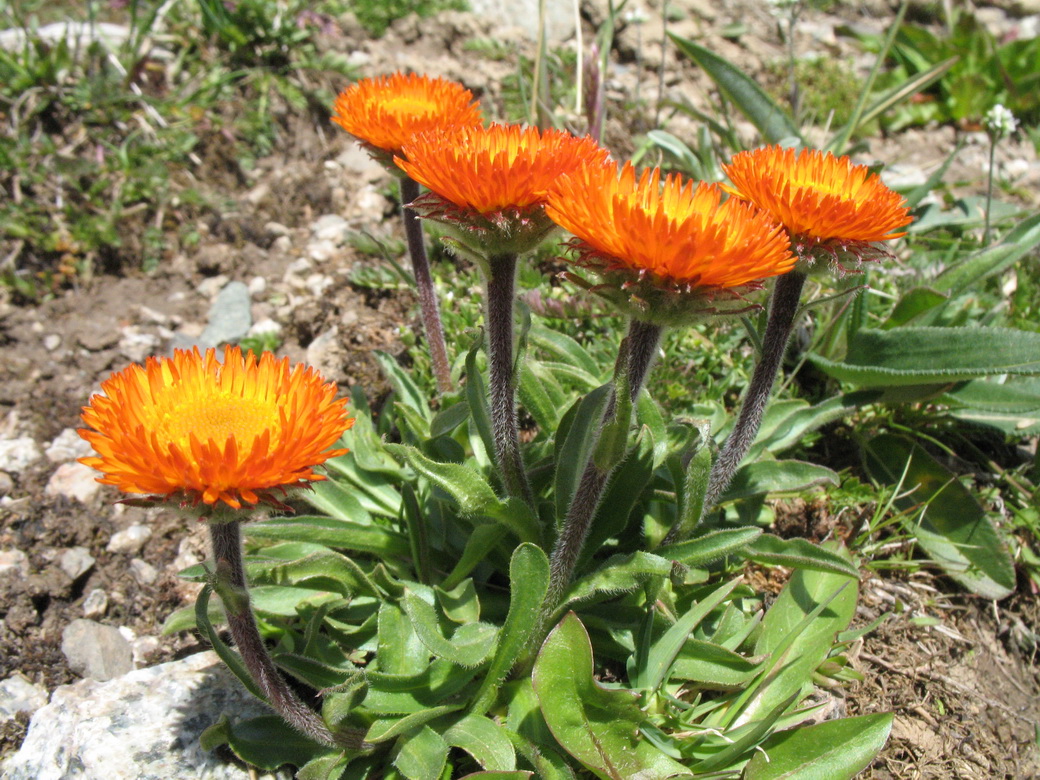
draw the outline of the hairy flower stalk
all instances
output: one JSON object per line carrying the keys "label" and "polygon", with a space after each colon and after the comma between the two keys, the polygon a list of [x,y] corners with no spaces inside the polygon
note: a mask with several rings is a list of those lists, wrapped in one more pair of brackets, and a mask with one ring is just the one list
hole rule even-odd
{"label": "hairy flower stalk", "polygon": [[740,153],[723,168],[733,184],[724,189],[764,210],[784,227],[800,260],[794,271],[776,280],[761,353],[735,424],[711,470],[703,508],[709,511],[723,494],[753,444],[790,337],[807,273],[822,260],[833,259],[837,265],[877,258],[888,253],[878,243],[906,235],[897,230],[911,222],[904,199],[890,189],[864,165],[854,165],[849,158],[812,150],[795,151],[776,146]]}
{"label": "hairy flower stalk", "polygon": [[[605,464],[598,463],[594,453],[586,464],[550,558],[550,581],[546,604],[546,611],[554,609],[561,599],[573,575],[607,484],[616,466],[617,455]],[[614,385],[603,413],[600,432],[609,424],[615,424],[619,429],[627,431],[630,421],[632,405],[641,390],[656,354],[663,331],[663,326],[632,319],[615,370]],[[618,409],[619,392],[624,401]]]}
{"label": "hairy flower stalk", "polygon": [[362,734],[346,731],[336,734],[299,698],[277,670],[260,637],[246,588],[238,521],[248,506],[264,502],[287,510],[280,498],[288,491],[326,478],[313,470],[328,459],[348,452],[344,449],[330,449],[352,424],[344,399],[336,399],[336,385],[324,382],[315,370],[277,360],[271,353],[243,355],[238,347],[226,347],[221,362],[212,348],[205,353],[176,351],[172,358],[149,358],[144,366],[134,365],[110,377],[83,410],[82,419],[95,430],[81,429],[80,434],[98,454],[80,460],[104,474],[97,480],[127,493],[147,496],[138,503],[173,503],[209,522],[215,562],[214,587],[224,603],[231,633],[248,671],[272,707],[293,727],[321,744],[358,749],[362,744]]}
{"label": "hairy flower stalk", "polygon": [[424,244],[422,227],[415,213],[407,206],[419,197],[419,184],[399,170],[394,163],[394,157],[402,155],[402,147],[419,132],[479,126],[482,122],[479,107],[471,92],[461,85],[447,80],[412,74],[396,73],[388,76],[360,80],[341,93],[335,102],[332,120],[360,141],[374,157],[401,179],[401,195],[405,232],[433,371],[440,393],[452,391],[449,361],[437,297]]}

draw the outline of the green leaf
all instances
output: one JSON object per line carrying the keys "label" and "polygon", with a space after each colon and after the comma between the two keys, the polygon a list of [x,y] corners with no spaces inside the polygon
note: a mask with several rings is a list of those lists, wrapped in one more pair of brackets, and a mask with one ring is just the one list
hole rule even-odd
{"label": "green leaf", "polygon": [[230,649],[223,641],[213,627],[209,617],[209,604],[212,593],[212,586],[208,584],[203,587],[196,600],[195,609],[196,624],[203,635],[223,662],[242,683],[249,692],[259,700],[266,702],[266,698],[262,693],[250,674],[241,657]]}
{"label": "green leaf", "polygon": [[574,339],[561,332],[537,324],[532,326],[528,334],[529,343],[551,354],[559,359],[582,369],[593,377],[602,374],[601,368],[593,357]]}
{"label": "green leaf", "polygon": [[446,731],[443,736],[448,745],[465,750],[484,768],[495,771],[508,772],[515,770],[516,760],[514,748],[503,727],[485,716],[472,714],[463,718]]}
{"label": "green leaf", "polygon": [[296,780],[341,780],[344,772],[350,761],[350,757],[340,754],[325,755],[313,759],[299,769],[296,775]]}
{"label": "green leaf", "polygon": [[977,327],[904,327],[891,330],[860,329],[852,339],[844,362],[835,362],[810,353],[809,359],[829,376],[864,387],[919,385],[961,381],[996,374],[1040,374],[1040,333],[1003,328]]}
{"label": "green leaf", "polygon": [[1014,591],[1016,582],[1014,567],[1005,545],[973,495],[950,471],[940,464],[918,445],[906,438],[890,434],[880,434],[864,446],[864,462],[869,475],[881,484],[903,486],[894,501],[895,505],[909,513],[916,509],[922,510],[902,520],[904,529],[915,536],[925,552],[955,580],[970,590],[989,599],[1002,599]]}
{"label": "green leaf", "polygon": [[597,570],[575,581],[568,590],[556,614],[560,614],[566,606],[591,599],[604,594],[613,595],[633,590],[641,586],[649,578],[654,576],[669,577],[675,564],[671,561],[654,554],[639,551],[631,554],[612,556]]}
{"label": "green leaf", "polygon": [[849,577],[858,578],[858,569],[843,556],[801,538],[784,539],[770,534],[763,534],[737,553],[746,559],[769,565],[779,565],[799,569],[807,569],[844,575]]}
{"label": "green leaf", "polygon": [[431,653],[452,663],[465,667],[475,667],[481,664],[490,654],[495,642],[497,631],[494,626],[484,623],[469,623],[458,627],[450,641],[442,635],[434,607],[410,591],[406,591],[402,604],[420,641]]}
{"label": "green leaf", "polygon": [[495,448],[489,409],[487,391],[476,361],[482,339],[477,339],[467,354],[465,392],[472,422],[487,453],[495,453]]}
{"label": "green leaf", "polygon": [[609,690],[597,684],[593,678],[593,659],[591,643],[583,625],[573,613],[569,613],[551,633],[541,648],[532,673],[533,684],[543,716],[554,737],[565,750],[598,777],[614,780],[630,780],[635,777],[665,778],[691,775],[689,771],[642,737],[639,730],[646,718],[636,705],[637,693],[626,690]]}
{"label": "green leaf", "polygon": [[472,773],[465,776],[460,780],[467,780],[471,779],[480,780],[526,780],[532,777],[534,773],[530,771],[520,770],[514,771],[485,771]]}
{"label": "green leaf", "polygon": [[766,142],[777,143],[786,139],[802,139],[801,133],[785,112],[750,78],[734,66],[708,49],[677,35],[668,34],[679,50],[705,70],[719,88],[720,92],[736,106],[762,134]]}
{"label": "green leaf", "polygon": [[253,538],[311,542],[334,548],[354,550],[389,557],[408,557],[410,550],[407,539],[400,534],[375,524],[365,525],[345,520],[319,516],[297,516],[281,518],[274,518],[244,525],[243,532],[246,537]]}
{"label": "green leaf", "polygon": [[697,682],[701,687],[719,690],[735,689],[747,684],[752,677],[760,670],[761,664],[752,662],[739,654],[714,643],[691,638],[687,638],[669,672],[669,678]]}
{"label": "green leaf", "polygon": [[365,741],[375,744],[388,741],[393,738],[418,728],[435,719],[459,710],[461,705],[442,705],[429,708],[400,717],[382,718],[372,723],[365,737]]}
{"label": "green leaf", "polygon": [[887,330],[906,325],[949,301],[949,297],[947,295],[927,287],[915,287],[904,293],[887,319],[882,325],[882,329]]}
{"label": "green leaf", "polygon": [[480,621],[481,606],[477,592],[472,579],[466,579],[454,588],[448,590],[438,586],[434,588],[437,601],[448,620],[461,624]]}
{"label": "green leaf", "polygon": [[463,551],[454,568],[441,584],[443,589],[452,589],[471,573],[476,566],[487,559],[488,554],[504,539],[508,532],[503,526],[491,523],[476,526],[467,538]]}
{"label": "green leaf", "polygon": [[[603,412],[612,388],[612,384],[604,384],[591,391],[578,402],[562,445],[558,447],[556,458],[555,493],[556,517],[561,521],[565,517],[583,472],[590,458],[598,434],[603,422]],[[563,433],[562,428],[556,433],[559,437]]]}
{"label": "green leaf", "polygon": [[833,720],[776,733],[766,740],[746,768],[743,776],[745,780],[849,780],[868,767],[886,743],[893,723],[893,715],[886,713]]}
{"label": "green leaf", "polygon": [[839,482],[838,475],[830,469],[819,465],[795,460],[763,461],[746,464],[738,470],[729,486],[721,498],[719,503],[737,500],[770,493],[790,493],[803,491],[816,486],[827,484],[838,486]]}
{"label": "green leaf", "polygon": [[409,780],[439,780],[446,764],[449,747],[442,737],[429,727],[425,726],[414,735],[402,739],[393,765]]}
{"label": "green leaf", "polygon": [[533,369],[535,364],[533,360],[520,373],[518,389],[520,400],[524,407],[532,416],[542,432],[549,433],[555,431],[559,418],[560,411],[558,406],[548,394],[537,371]]}
{"label": "green leaf", "polygon": [[985,249],[950,267],[938,276],[933,283],[934,289],[948,294],[952,298],[976,287],[985,278],[1005,271],[1034,250],[1040,243],[1040,214],[1035,214],[1023,220],[998,243]]}
{"label": "green leaf", "polygon": [[538,625],[542,605],[549,586],[549,561],[542,549],[532,544],[522,544],[514,550],[510,563],[510,604],[506,619],[501,631],[497,648],[471,709],[474,714],[482,715],[493,705],[499,687],[526,648],[531,637]]}
{"label": "green leaf", "polygon": [[327,588],[345,596],[363,595],[378,598],[382,595],[379,589],[357,563],[345,556],[328,549],[308,555],[270,568],[267,577],[270,582],[281,584],[294,585],[306,583],[312,588],[317,588],[319,582]]}
{"label": "green leaf", "polygon": [[429,405],[429,400],[412,379],[408,372],[404,371],[393,356],[380,350],[373,350],[371,354],[375,357],[398,397],[398,401],[404,404],[420,415],[427,425],[433,417]]}
{"label": "green leaf", "polygon": [[762,534],[762,529],[754,527],[714,530],[694,539],[657,548],[654,552],[658,556],[679,562],[692,567],[717,561],[744,548]]}
{"label": "green leaf", "polygon": [[226,714],[222,714],[218,722],[206,729],[200,736],[200,745],[203,750],[209,751],[222,744],[227,744],[239,759],[249,764],[268,771],[274,771],[284,765],[302,766],[329,750],[294,731],[278,716],[268,715],[242,720],[232,725]]}
{"label": "green leaf", "polygon": [[434,438],[451,433],[469,418],[470,412],[468,404],[464,403],[456,403],[439,411],[434,417],[430,425],[430,437]]}
{"label": "green leaf", "polygon": [[428,666],[428,652],[417,636],[410,621],[400,607],[389,601],[383,601],[380,606],[378,614],[377,657],[378,667],[381,672],[392,675],[405,676],[421,674]]}

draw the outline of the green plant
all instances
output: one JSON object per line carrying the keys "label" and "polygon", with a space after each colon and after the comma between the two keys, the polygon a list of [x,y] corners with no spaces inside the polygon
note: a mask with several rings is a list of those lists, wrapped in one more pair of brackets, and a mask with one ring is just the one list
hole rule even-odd
{"label": "green plant", "polygon": [[469,9],[466,0],[358,0],[350,5],[359,22],[373,35],[381,37],[393,21],[414,13],[423,19],[444,10],[456,10],[463,11]]}

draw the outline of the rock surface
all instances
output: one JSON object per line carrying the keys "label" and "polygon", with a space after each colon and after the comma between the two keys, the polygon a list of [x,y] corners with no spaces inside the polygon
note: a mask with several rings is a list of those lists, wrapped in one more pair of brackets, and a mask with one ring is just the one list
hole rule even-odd
{"label": "rock surface", "polygon": [[264,706],[251,697],[211,651],[135,672],[105,683],[88,680],[56,689],[49,704],[34,714],[23,746],[3,764],[3,780],[61,780],[74,777],[80,780],[170,780],[177,777],[204,780],[245,780],[251,776],[248,770],[225,763],[212,753],[203,752],[199,745],[199,735],[225,712],[233,718],[250,717],[266,713]]}
{"label": "rock surface", "polygon": [[131,646],[118,629],[111,626],[103,625],[87,619],[78,619],[71,622],[63,631],[61,648],[68,661],[70,668],[78,674],[101,681],[109,680],[127,673],[134,668]]}

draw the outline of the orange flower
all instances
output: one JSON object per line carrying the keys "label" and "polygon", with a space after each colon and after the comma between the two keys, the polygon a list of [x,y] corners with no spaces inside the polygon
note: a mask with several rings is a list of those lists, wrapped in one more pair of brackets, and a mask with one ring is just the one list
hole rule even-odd
{"label": "orange flower", "polygon": [[804,149],[796,153],[793,149],[771,146],[737,154],[723,169],[734,185],[723,188],[770,213],[787,230],[796,246],[804,248],[826,243],[842,246],[877,242],[902,237],[906,232],[895,232],[912,221],[903,197],[890,189],[864,165],[854,165],[847,156],[837,157],[830,153]]}
{"label": "orange flower", "polygon": [[470,128],[418,136],[404,146],[407,159],[396,159],[397,164],[410,176],[444,199],[461,208],[487,215],[507,209],[523,210],[542,206],[547,192],[561,175],[574,171],[586,164],[602,162],[610,154],[590,137],[578,138],[566,132],[550,129],[543,132],[534,127],[494,124],[486,128]]}
{"label": "orange flower", "polygon": [[173,358],[148,358],[144,367],[136,364],[114,374],[100,386],[105,395],[93,395],[81,419],[96,430],[80,429],[79,434],[92,445],[98,456],[82,458],[81,462],[102,472],[101,483],[112,485],[127,493],[179,497],[192,504],[222,502],[236,509],[262,500],[277,503],[269,492],[325,479],[312,468],[348,450],[329,449],[354,422],[347,414],[345,399],[335,400],[336,385],[324,382],[316,370],[297,365],[291,369],[287,358],[277,362],[272,353],[242,355],[240,348],[228,346],[221,364],[214,350],[175,351]]}
{"label": "orange flower", "polygon": [[371,148],[391,155],[400,155],[402,147],[417,133],[444,128],[479,126],[482,122],[479,103],[474,100],[472,93],[460,84],[444,79],[397,72],[389,76],[360,80],[343,91],[336,99],[332,120]]}
{"label": "orange flower", "polygon": [[[619,171],[611,164],[589,167],[563,179],[550,194],[545,213],[577,238],[573,244],[581,264],[614,279],[629,290],[635,289],[641,300],[654,299],[657,305],[687,307],[675,295],[713,298],[719,292],[752,284],[758,280],[790,271],[795,261],[783,231],[768,215],[734,198],[722,203],[719,186],[682,180],[678,174],[665,177],[662,186],[660,169],[646,170],[637,178],[634,167],[628,162]],[[619,285],[602,285],[605,290]]]}

